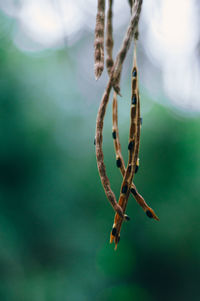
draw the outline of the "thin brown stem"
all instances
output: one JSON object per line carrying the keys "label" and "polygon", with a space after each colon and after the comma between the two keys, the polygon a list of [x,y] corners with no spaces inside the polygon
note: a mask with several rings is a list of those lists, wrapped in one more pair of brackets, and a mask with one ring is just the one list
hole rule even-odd
{"label": "thin brown stem", "polygon": [[118,53],[114,66],[113,71],[113,75],[112,83],[114,90],[118,93],[116,94],[120,94],[120,91],[119,80],[122,69],[123,63],[130,46],[130,44],[135,32],[137,32],[138,25],[142,4],[143,0],[135,0],[134,4],[133,5],[131,19],[120,50]]}

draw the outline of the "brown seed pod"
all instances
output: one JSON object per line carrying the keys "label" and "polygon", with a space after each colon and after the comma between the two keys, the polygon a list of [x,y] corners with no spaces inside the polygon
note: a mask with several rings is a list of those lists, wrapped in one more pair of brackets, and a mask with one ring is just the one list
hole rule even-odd
{"label": "brown seed pod", "polygon": [[[121,207],[117,202],[114,194],[111,189],[110,184],[108,178],[106,174],[106,170],[105,166],[102,146],[103,134],[103,125],[106,109],[109,99],[110,92],[113,85],[113,81],[117,80],[119,82],[120,78],[121,70],[118,66],[119,64],[117,59],[116,59],[111,73],[110,78],[100,104],[97,116],[96,127],[96,152],[97,164],[102,184],[108,199],[114,209],[119,215],[123,220],[124,218],[123,211]],[[128,51],[133,34],[137,26],[141,8],[142,0],[136,0],[136,4],[133,7],[134,14],[132,16],[126,35],[126,37],[122,45],[121,49],[118,54],[120,58],[123,53],[123,60],[120,60],[120,64],[122,64]],[[100,3],[102,4],[102,1],[98,1],[98,8],[100,12]],[[130,194],[130,187],[128,191]],[[118,71],[116,76],[116,72],[113,71]],[[95,29],[95,34],[97,31]],[[116,91],[116,84],[115,89]],[[120,168],[120,163],[119,166]]]}
{"label": "brown seed pod", "polygon": [[113,41],[112,30],[113,32],[112,23],[112,8],[113,0],[109,0],[108,3],[107,21],[106,30],[106,50],[107,52],[106,65],[109,76],[111,74],[111,70],[113,66],[112,49],[113,51]]}
{"label": "brown seed pod", "polygon": [[[115,133],[113,136],[114,145],[116,156],[116,160],[120,162],[120,166],[117,166],[121,169],[120,170],[123,177],[125,173],[125,165],[121,150],[121,146],[119,137],[118,120],[118,109],[117,96],[116,92],[114,92],[112,108],[112,122],[113,120],[112,134]],[[150,216],[156,220],[159,220],[152,208],[149,207],[142,196],[139,194],[134,183],[133,184],[132,182],[130,191],[137,202],[143,209],[146,213],[148,212],[152,213],[146,216],[152,215]],[[136,168],[139,166],[138,160],[137,158]],[[130,164],[129,169],[131,166]],[[135,174],[136,172],[136,170],[135,169]],[[136,103],[136,101],[133,102]]]}
{"label": "brown seed pod", "polygon": [[107,87],[103,95],[99,108],[97,116],[96,127],[96,152],[97,164],[102,184],[105,191],[107,197],[114,210],[123,218],[124,216],[123,211],[119,204],[117,203],[115,195],[111,189],[109,180],[106,173],[106,168],[104,162],[104,158],[102,146],[103,136],[103,125],[105,113],[106,113],[106,109],[109,99],[110,92],[112,87],[111,80],[111,78],[108,83]]}
{"label": "brown seed pod", "polygon": [[95,78],[98,79],[101,75],[103,71],[104,67],[104,37],[105,9],[105,0],[98,0],[97,14],[96,17],[95,37],[94,46],[94,64]]}
{"label": "brown seed pod", "polygon": [[[138,84],[138,72],[136,64],[136,47],[134,47],[134,61],[132,73],[132,86],[131,107],[130,120],[129,143],[128,150],[129,148],[129,155],[128,162],[123,179],[121,187],[121,191],[119,199],[119,204],[122,208],[124,213],[125,212],[127,204],[133,178],[139,153],[140,133],[140,104]],[[112,226],[116,228],[116,234],[117,235],[113,236],[111,231],[110,242],[115,242],[115,249],[117,248],[118,240],[119,235],[120,237],[120,232],[123,220],[116,213],[114,221],[114,226]],[[136,100],[135,104],[132,103],[132,99],[135,94]]]}

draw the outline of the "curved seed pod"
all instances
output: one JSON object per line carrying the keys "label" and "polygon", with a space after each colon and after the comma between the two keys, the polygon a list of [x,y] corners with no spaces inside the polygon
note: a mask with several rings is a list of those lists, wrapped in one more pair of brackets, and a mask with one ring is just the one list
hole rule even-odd
{"label": "curved seed pod", "polygon": [[[114,142],[115,151],[116,155],[116,162],[120,161],[121,163],[119,167],[122,175],[123,177],[125,173],[125,165],[122,154],[121,150],[121,146],[119,137],[118,120],[118,109],[117,96],[116,92],[114,92],[112,108],[113,126],[112,130],[112,134]],[[137,202],[147,214],[147,216],[151,217],[156,220],[159,220],[152,208],[149,207],[142,196],[139,194],[134,183],[133,184],[132,182],[130,191]],[[137,158],[136,168],[140,164],[138,164],[138,160]],[[136,170],[135,169],[135,174],[136,172]]]}
{"label": "curved seed pod", "polygon": [[[121,190],[119,200],[119,204],[122,208],[124,213],[125,212],[132,182],[135,171],[137,159],[139,154],[140,132],[140,103],[138,85],[138,72],[136,64],[136,47],[134,47],[134,62],[132,72],[132,86],[131,107],[131,111],[130,115],[131,123],[130,121],[129,142],[128,146],[129,154],[128,163],[126,168],[121,187]],[[115,216],[113,228],[117,228],[116,229],[115,237],[113,234],[113,229],[110,237],[110,242],[115,242],[115,249],[117,248],[118,240],[123,220],[116,214]],[[134,102],[132,101],[133,97],[135,100]]]}
{"label": "curved seed pod", "polygon": [[109,0],[109,4],[108,8],[107,17],[106,36],[106,50],[107,52],[106,65],[109,76],[110,75],[112,67],[113,67],[113,60],[112,56],[113,44],[113,38],[112,33],[113,29],[112,28],[112,8],[113,0]]}
{"label": "curved seed pod", "polygon": [[104,163],[104,159],[102,146],[103,136],[103,126],[104,118],[106,111],[106,109],[109,99],[110,92],[112,87],[111,80],[111,78],[108,83],[107,87],[103,95],[99,108],[97,116],[96,127],[96,152],[97,164],[102,184],[105,191],[107,197],[114,210],[119,214],[122,219],[124,218],[123,210],[116,200],[115,195],[111,189],[109,180],[106,174],[106,168]]}
{"label": "curved seed pod", "polygon": [[113,70],[113,75],[112,83],[114,90],[118,93],[116,94],[120,94],[119,80],[122,69],[122,66],[128,50],[130,46],[131,41],[134,35],[138,30],[138,23],[140,15],[143,0],[135,0],[134,4],[133,5],[131,18],[130,23],[126,32],[125,38],[124,39],[120,50],[118,53]]}
{"label": "curved seed pod", "polygon": [[101,75],[103,71],[104,67],[104,33],[105,13],[105,0],[98,0],[98,4],[96,20],[95,34],[94,51],[94,64],[95,78],[98,79]]}

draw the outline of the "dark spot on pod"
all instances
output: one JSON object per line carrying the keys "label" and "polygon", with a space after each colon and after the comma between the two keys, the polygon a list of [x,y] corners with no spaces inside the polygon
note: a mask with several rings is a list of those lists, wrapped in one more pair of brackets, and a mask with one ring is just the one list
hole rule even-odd
{"label": "dark spot on pod", "polygon": [[120,88],[119,85],[115,84],[114,83],[113,87],[116,93],[121,96],[120,92]]}
{"label": "dark spot on pod", "polygon": [[126,221],[130,221],[130,217],[129,216],[125,214],[124,216],[126,220]]}
{"label": "dark spot on pod", "polygon": [[130,174],[132,167],[132,165],[129,165],[128,167],[128,171]]}
{"label": "dark spot on pod", "polygon": [[96,145],[96,138],[94,138],[94,145]]}
{"label": "dark spot on pod", "polygon": [[135,93],[132,98],[132,105],[136,105],[136,103],[137,99]]}
{"label": "dark spot on pod", "polygon": [[134,37],[135,40],[138,40],[139,36],[139,32],[137,31],[136,30]]}
{"label": "dark spot on pod", "polygon": [[128,147],[129,150],[132,150],[134,146],[134,141],[130,141]]}
{"label": "dark spot on pod", "polygon": [[141,126],[143,122],[143,118],[141,116],[140,121]]}
{"label": "dark spot on pod", "polygon": [[128,187],[126,183],[122,188],[122,193],[126,194],[127,190],[128,190]]}
{"label": "dark spot on pod", "polygon": [[121,60],[124,60],[125,56],[125,51],[122,51],[120,54],[120,56]]}
{"label": "dark spot on pod", "polygon": [[112,134],[113,139],[116,139],[116,131],[113,131]]}
{"label": "dark spot on pod", "polygon": [[121,159],[119,157],[116,161],[116,164],[119,169],[121,166]]}
{"label": "dark spot on pod", "polygon": [[135,175],[138,171],[139,167],[140,166],[136,165],[135,171]]}
{"label": "dark spot on pod", "polygon": [[132,73],[132,76],[135,77],[137,76],[137,72],[135,68],[134,69]]}
{"label": "dark spot on pod", "polygon": [[[113,65],[113,61],[111,59],[107,59],[106,63],[107,65],[107,67],[112,67]],[[101,32],[101,34],[102,34],[102,33]]]}
{"label": "dark spot on pod", "polygon": [[131,188],[131,192],[134,196],[135,195],[137,194],[135,189],[133,188]]}
{"label": "dark spot on pod", "polygon": [[114,227],[112,230],[112,235],[115,236],[117,231],[118,230]]}
{"label": "dark spot on pod", "polygon": [[149,209],[148,211],[147,209],[146,214],[149,218],[153,218],[153,215]]}

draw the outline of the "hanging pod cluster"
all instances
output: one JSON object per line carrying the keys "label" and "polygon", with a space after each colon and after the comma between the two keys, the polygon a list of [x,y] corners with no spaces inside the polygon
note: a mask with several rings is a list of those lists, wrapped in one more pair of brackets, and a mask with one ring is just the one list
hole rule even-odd
{"label": "hanging pod cluster", "polygon": [[[136,47],[138,36],[138,25],[142,4],[142,0],[136,0],[128,1],[131,9],[131,18],[121,47],[114,62],[112,57],[113,43],[112,12],[113,0],[108,0],[108,7],[106,19],[106,66],[109,77],[108,83],[101,100],[97,116],[96,125],[96,133],[95,140],[97,165],[102,184],[106,195],[115,212],[114,222],[110,237],[110,243],[114,242],[116,249],[120,239],[120,232],[123,221],[131,219],[125,213],[128,199],[131,192],[136,201],[143,209],[149,218],[159,220],[152,208],[149,207],[143,198],[139,193],[133,181],[134,176],[137,172],[139,167],[139,157],[140,131],[142,120],[140,116],[140,100],[138,82],[138,73],[136,53]],[[132,88],[130,106],[130,125],[128,149],[128,162],[126,167],[125,165],[121,151],[118,126],[118,109],[117,96],[120,95],[120,81],[123,64],[132,40],[134,41],[133,66],[131,76]],[[116,165],[119,169],[123,178],[121,186],[119,199],[117,203],[115,195],[110,186],[110,183],[106,173],[106,168],[104,162],[104,158],[102,146],[103,138],[103,126],[106,110],[112,88],[114,90],[112,108],[112,135],[114,143],[114,147],[116,156]],[[95,62],[94,67],[96,80],[100,77],[104,68],[104,39],[105,17],[105,0],[98,0],[96,21],[94,49],[94,58]]]}

